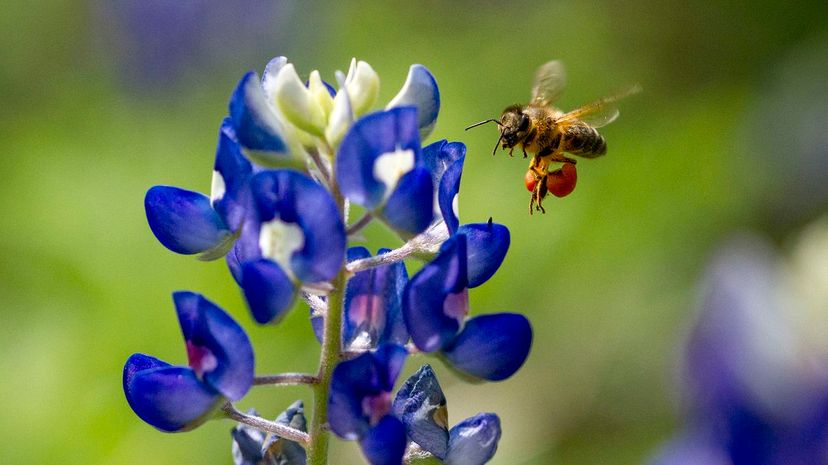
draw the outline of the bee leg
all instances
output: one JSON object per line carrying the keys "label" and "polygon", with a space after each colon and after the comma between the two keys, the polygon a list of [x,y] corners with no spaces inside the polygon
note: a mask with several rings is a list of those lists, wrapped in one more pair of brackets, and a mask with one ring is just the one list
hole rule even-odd
{"label": "bee leg", "polygon": [[513,157],[513,151],[514,147],[510,147],[509,154],[510,157]]}
{"label": "bee leg", "polygon": [[546,182],[547,174],[539,178],[534,190],[532,194],[532,200],[530,203],[530,209],[532,204],[532,203],[536,203],[536,210],[541,212],[541,213],[545,214],[545,210],[542,204],[543,199],[547,194],[547,189]]}
{"label": "bee leg", "polygon": [[522,146],[523,153],[523,157],[525,160],[528,156],[527,153],[524,146],[523,148]]}

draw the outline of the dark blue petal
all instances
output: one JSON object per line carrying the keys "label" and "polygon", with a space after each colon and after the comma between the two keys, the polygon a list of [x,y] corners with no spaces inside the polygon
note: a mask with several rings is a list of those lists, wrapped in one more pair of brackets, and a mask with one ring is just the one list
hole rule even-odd
{"label": "dark blue petal", "polygon": [[360,441],[360,446],[366,458],[371,465],[401,465],[407,442],[406,439],[405,428],[400,420],[391,415],[385,415],[376,426],[370,429],[367,433]]}
{"label": "dark blue petal", "polygon": [[225,257],[228,268],[232,276],[238,285],[241,286],[242,282],[241,265],[242,261],[239,254],[240,248],[240,241],[237,241],[230,250]]}
{"label": "dark blue petal", "polygon": [[407,350],[401,346],[394,344],[384,344],[379,346],[373,354],[376,365],[378,386],[383,390],[387,392],[391,392],[398,377],[403,367],[408,354]]}
{"label": "dark blue petal", "polygon": [[[266,433],[244,424],[238,424],[230,431],[233,438],[232,451],[234,465],[261,465],[261,461],[263,457],[263,452],[262,447]],[[254,409],[247,410],[247,415],[258,415]]]}
{"label": "dark blue petal", "polygon": [[243,397],[252,385],[254,374],[254,355],[250,341],[243,329],[223,310],[199,294],[183,291],[172,294],[184,338],[187,345],[190,365],[195,372],[206,383],[226,397],[234,401]]}
{"label": "dark blue petal", "polygon": [[375,162],[381,155],[399,150],[413,150],[415,161],[420,159],[420,149],[416,109],[412,107],[403,107],[385,111],[377,112],[367,115],[355,122],[343,138],[337,154],[336,165],[336,176],[341,192],[353,202],[372,210],[380,206],[385,196],[386,185],[374,177]]}
{"label": "dark blue petal", "polygon": [[408,379],[398,392],[393,404],[394,413],[405,424],[408,437],[419,446],[442,460],[446,457],[449,441],[449,434],[447,425],[448,417],[446,405],[446,398],[430,365],[424,365],[413,375]]}
{"label": "dark blue petal", "polygon": [[209,198],[203,194],[170,186],[153,186],[145,196],[145,209],[149,225],[154,234],[163,245],[174,252],[184,254],[196,254],[220,247],[232,240],[232,233],[212,207]]}
{"label": "dark blue petal", "polygon": [[410,105],[415,106],[418,111],[418,124],[421,139],[426,139],[435,126],[440,107],[440,93],[435,78],[425,66],[418,64],[414,64],[410,68],[405,84],[398,94],[389,103],[388,107],[398,107]]}
{"label": "dark blue petal", "polygon": [[297,290],[294,284],[278,264],[266,259],[245,262],[242,266],[242,281],[241,286],[249,307],[254,318],[259,324],[278,323],[283,319],[294,304]]}
{"label": "dark blue petal", "polygon": [[[390,393],[406,359],[407,351],[401,346],[387,344],[381,346],[374,352],[367,352],[353,359],[342,362],[335,367],[332,375],[330,396],[328,405],[329,421],[332,431],[340,437],[351,440],[363,438],[374,423],[391,410]],[[387,398],[387,404],[380,402],[373,405],[368,400]],[[375,411],[371,408],[387,408],[387,411]]]}
{"label": "dark blue petal", "polygon": [[[357,342],[362,350],[375,348],[379,343],[389,342],[401,345],[407,343],[408,335],[402,316],[401,306],[403,289],[408,279],[405,265],[401,262],[370,269],[356,273],[348,282],[345,295],[343,330],[343,347],[348,348]],[[348,250],[348,260],[351,261],[370,257],[370,252],[363,247],[354,247]],[[379,252],[384,253],[389,250],[385,249]]]}
{"label": "dark blue petal", "polygon": [[477,378],[495,381],[506,379],[516,372],[524,363],[530,351],[532,339],[532,329],[530,323],[523,315],[511,313],[496,314],[479,316],[469,320],[463,329],[450,346],[444,349],[444,356],[454,369],[464,374]]}
{"label": "dark blue petal", "polygon": [[280,124],[275,114],[267,102],[265,94],[256,72],[250,71],[242,77],[232,95],[229,105],[230,116],[239,142],[245,148],[256,151],[283,153],[288,149],[282,138]]}
{"label": "dark blue petal", "polygon": [[435,186],[438,186],[447,168],[454,162],[460,158],[465,156],[466,150],[466,146],[460,142],[448,142],[444,139],[425,146],[422,150],[422,162],[428,168],[432,175],[432,179]]}
{"label": "dark blue petal", "polygon": [[[270,170],[261,172],[252,177],[251,185],[259,220],[263,223],[276,219],[286,223],[298,225],[304,235],[302,247],[291,255],[290,262],[290,270],[301,282],[323,282],[331,280],[338,272],[344,263],[346,240],[345,228],[333,198],[327,190],[303,174],[288,170]],[[251,233],[258,236],[259,231],[251,227]],[[245,231],[241,237],[245,240]]]}
{"label": "dark blue petal", "polygon": [[[267,438],[263,444],[265,464],[286,465],[305,465],[306,461],[306,454],[305,449],[296,442],[290,441],[271,433]],[[302,401],[298,400],[276,418],[276,422],[293,428],[300,431],[307,431],[304,413],[304,407]]]}
{"label": "dark blue petal", "polygon": [[440,211],[448,229],[451,236],[456,232],[459,225],[459,219],[456,212],[454,203],[459,191],[462,172],[465,157],[464,155],[450,165],[443,175],[438,188],[438,203]]}
{"label": "dark blue petal", "polygon": [[320,315],[314,315],[314,310],[310,307],[310,316],[311,328],[317,341],[321,344],[323,342],[324,332],[324,317]]}
{"label": "dark blue petal", "polygon": [[416,167],[401,177],[396,188],[388,199],[379,216],[387,224],[405,238],[410,238],[424,231],[431,223],[434,217],[434,187],[432,183],[430,174],[425,167]]}
{"label": "dark blue petal", "polygon": [[473,288],[485,283],[497,270],[503,261],[510,245],[510,234],[508,228],[503,225],[490,222],[486,223],[465,224],[459,227],[457,233],[465,236],[467,240],[468,280],[468,287]]}
{"label": "dark blue petal", "polygon": [[500,420],[494,413],[481,413],[465,420],[451,429],[450,434],[448,454],[443,462],[447,465],[482,465],[488,462],[495,454],[501,434]]}
{"label": "dark blue petal", "polygon": [[405,290],[403,300],[403,316],[414,343],[421,351],[430,352],[439,350],[454,339],[468,311],[468,305],[466,259],[466,236],[455,236],[445,241],[441,251],[435,259],[426,265],[412,277]]}
{"label": "dark blue petal", "polygon": [[379,394],[381,390],[376,381],[376,369],[373,354],[369,352],[350,360],[343,361],[335,367],[332,376],[328,411],[329,423],[332,431],[339,437],[350,440],[355,440],[364,436],[370,428],[369,418],[363,410],[363,399],[367,396]]}
{"label": "dark blue petal", "polygon": [[152,357],[141,354],[134,354],[126,362],[123,374],[123,387],[129,405],[141,419],[158,429],[167,432],[187,431],[198,426],[210,418],[211,414],[224,400],[221,395],[199,380],[191,368],[172,366]]}
{"label": "dark blue petal", "polygon": [[225,118],[221,126],[215,160],[214,171],[220,176],[220,180],[214,179],[214,191],[218,182],[224,191],[220,196],[218,192],[211,193],[213,207],[232,231],[238,231],[242,224],[246,211],[249,207],[249,181],[252,171],[252,166],[242,153],[229,118]]}

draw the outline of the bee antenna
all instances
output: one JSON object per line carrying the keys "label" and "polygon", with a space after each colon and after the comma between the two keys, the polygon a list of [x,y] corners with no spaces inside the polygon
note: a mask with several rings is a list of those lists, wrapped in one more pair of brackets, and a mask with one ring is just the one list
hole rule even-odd
{"label": "bee antenna", "polygon": [[497,124],[499,127],[503,125],[498,120],[494,119],[488,119],[471,125],[465,128],[465,130],[469,130],[469,129],[491,122],[495,122],[493,123]]}
{"label": "bee antenna", "polygon": [[495,156],[498,148],[502,140],[504,135],[502,131],[501,130],[500,136],[495,145],[493,150],[492,155]]}

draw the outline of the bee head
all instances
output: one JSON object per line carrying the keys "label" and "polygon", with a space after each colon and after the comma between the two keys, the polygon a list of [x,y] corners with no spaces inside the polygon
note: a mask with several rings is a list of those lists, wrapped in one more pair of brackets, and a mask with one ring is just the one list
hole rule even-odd
{"label": "bee head", "polygon": [[530,118],[524,113],[522,105],[513,105],[505,109],[502,114],[500,119],[501,137],[503,144],[503,148],[512,148],[522,141],[526,136],[530,127]]}

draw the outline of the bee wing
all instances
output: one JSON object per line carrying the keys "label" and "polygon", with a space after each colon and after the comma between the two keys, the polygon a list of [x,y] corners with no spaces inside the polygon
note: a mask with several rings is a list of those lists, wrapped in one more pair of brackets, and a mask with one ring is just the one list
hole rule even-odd
{"label": "bee wing", "polygon": [[550,105],[554,103],[562,93],[566,80],[565,71],[563,65],[560,61],[550,61],[539,67],[536,73],[532,89],[531,102],[543,105]]}
{"label": "bee wing", "polygon": [[619,111],[617,107],[617,101],[628,96],[632,95],[641,91],[640,86],[636,85],[612,96],[603,98],[585,105],[569,112],[559,117],[555,122],[558,124],[564,124],[579,120],[595,128],[599,128],[612,122],[619,116]]}

